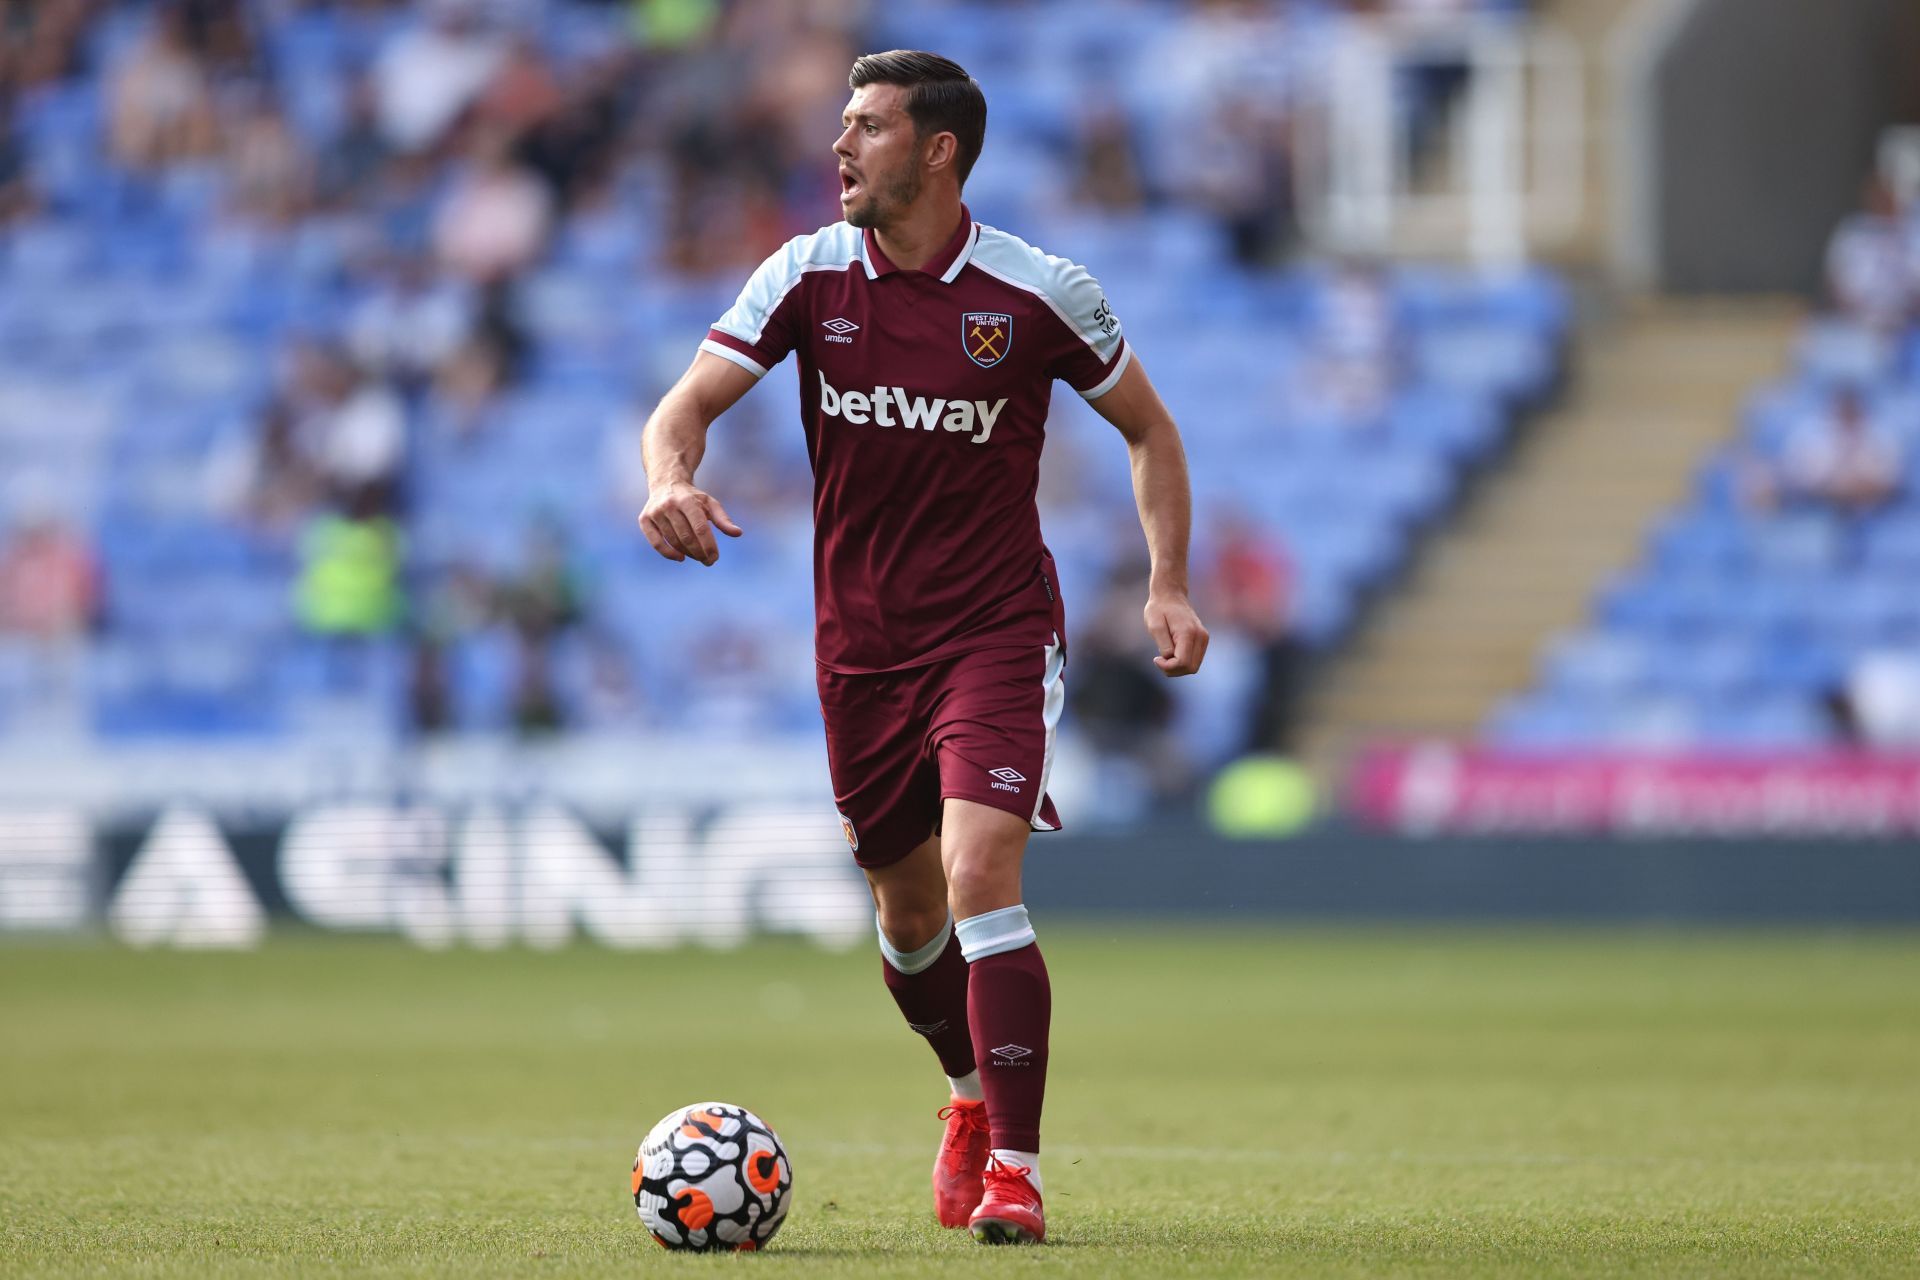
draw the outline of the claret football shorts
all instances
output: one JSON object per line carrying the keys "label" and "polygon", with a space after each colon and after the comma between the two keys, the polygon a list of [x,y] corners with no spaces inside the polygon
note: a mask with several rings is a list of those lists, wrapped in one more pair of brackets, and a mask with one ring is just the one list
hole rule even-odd
{"label": "claret football shorts", "polygon": [[1035,830],[1056,830],[1062,824],[1045,789],[1064,697],[1064,649],[1057,636],[1051,645],[980,649],[920,667],[891,672],[844,674],[817,667],[830,770],[838,809],[856,862],[867,868],[885,867],[905,856],[937,831],[943,799],[957,796],[1026,818]]}

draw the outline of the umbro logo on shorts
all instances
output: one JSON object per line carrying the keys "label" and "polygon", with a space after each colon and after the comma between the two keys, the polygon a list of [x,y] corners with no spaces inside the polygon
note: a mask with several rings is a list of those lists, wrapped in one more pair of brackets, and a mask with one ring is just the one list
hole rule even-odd
{"label": "umbro logo on shorts", "polygon": [[850,344],[853,340],[850,335],[859,329],[859,325],[843,318],[837,317],[822,323],[822,327],[830,331],[826,341]]}
{"label": "umbro logo on shorts", "polygon": [[988,771],[988,776],[996,780],[989,785],[994,789],[1017,793],[1021,790],[1017,784],[1025,782],[1026,776],[1008,766]]}

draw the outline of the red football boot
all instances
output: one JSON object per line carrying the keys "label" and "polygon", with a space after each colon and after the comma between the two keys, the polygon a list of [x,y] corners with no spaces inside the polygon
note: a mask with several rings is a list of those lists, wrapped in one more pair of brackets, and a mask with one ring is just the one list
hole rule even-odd
{"label": "red football boot", "polygon": [[1004,1164],[999,1159],[989,1159],[984,1175],[984,1197],[970,1218],[971,1233],[977,1241],[988,1244],[1039,1243],[1045,1239],[1044,1209],[1041,1195],[1028,1179],[1029,1169],[1021,1166]]}
{"label": "red football boot", "polygon": [[956,1228],[969,1225],[970,1217],[983,1196],[983,1175],[989,1159],[989,1131],[984,1101],[954,1100],[937,1114],[946,1122],[946,1129],[932,1176],[937,1219],[943,1227]]}

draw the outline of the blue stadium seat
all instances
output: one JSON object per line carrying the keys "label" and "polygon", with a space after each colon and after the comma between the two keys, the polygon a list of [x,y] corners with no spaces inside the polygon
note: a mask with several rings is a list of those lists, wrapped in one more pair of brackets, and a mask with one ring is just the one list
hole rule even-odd
{"label": "blue stadium seat", "polygon": [[1601,704],[1580,698],[1535,694],[1503,704],[1492,713],[1483,732],[1490,743],[1503,750],[1532,754],[1547,754],[1572,750],[1590,750],[1605,745],[1607,720]]}
{"label": "blue stadium seat", "polygon": [[1541,656],[1540,681],[1542,687],[1555,693],[1587,698],[1614,695],[1645,686],[1650,671],[1658,664],[1663,650],[1645,636],[1605,631],[1586,631],[1560,638]]}
{"label": "blue stadium seat", "polygon": [[1829,317],[1810,323],[1803,331],[1797,347],[1797,360],[1801,374],[1816,383],[1857,385],[1879,383],[1894,374],[1899,353],[1895,343],[1857,323],[1840,317]]}
{"label": "blue stadium seat", "polygon": [[1699,712],[1694,742],[1707,751],[1766,754],[1818,750],[1832,745],[1836,736],[1832,725],[1812,700],[1794,696],[1757,697],[1750,695],[1738,699],[1708,703]]}
{"label": "blue stadium seat", "polygon": [[1920,510],[1909,510],[1887,515],[1867,529],[1864,535],[1864,558],[1866,567],[1878,573],[1920,575]]}

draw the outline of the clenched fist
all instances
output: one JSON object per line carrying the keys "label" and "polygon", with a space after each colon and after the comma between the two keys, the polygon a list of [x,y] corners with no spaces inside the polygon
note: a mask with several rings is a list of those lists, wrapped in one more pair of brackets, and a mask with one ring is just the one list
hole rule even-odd
{"label": "clenched fist", "polygon": [[1153,663],[1168,677],[1196,674],[1202,663],[1209,643],[1209,633],[1198,617],[1186,595],[1151,596],[1144,610],[1145,625],[1160,650]]}

